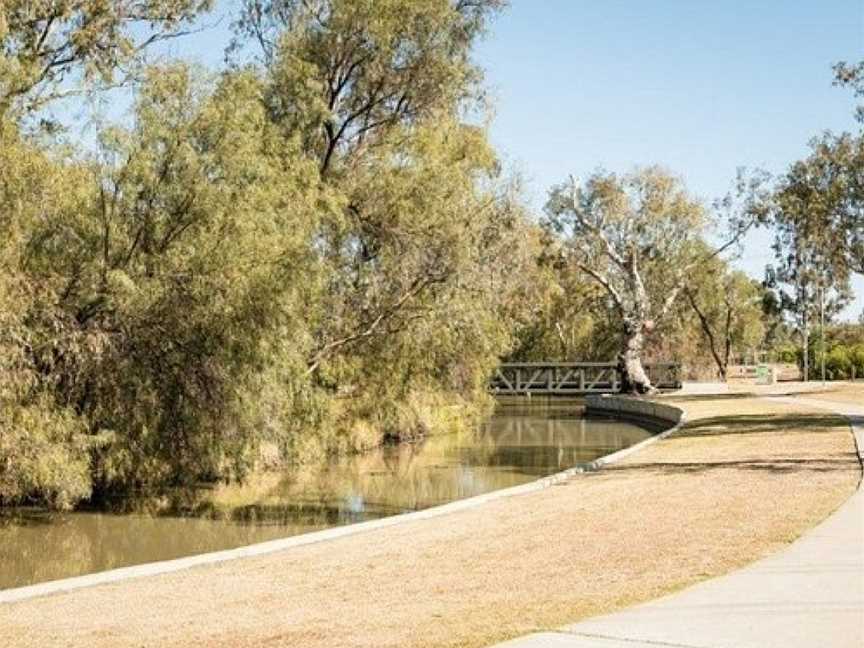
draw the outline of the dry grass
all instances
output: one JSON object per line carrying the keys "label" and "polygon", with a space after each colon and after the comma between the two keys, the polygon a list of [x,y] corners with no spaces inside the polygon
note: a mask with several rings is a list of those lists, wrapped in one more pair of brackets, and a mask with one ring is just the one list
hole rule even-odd
{"label": "dry grass", "polygon": [[[804,383],[799,381],[787,382],[781,382],[766,386],[757,385],[752,381],[745,381],[729,382],[729,391],[738,395],[778,395],[795,394],[821,400],[832,400],[864,405],[864,381],[852,382],[848,381],[826,382],[824,389],[819,379]],[[674,395],[668,396],[674,398]]]}
{"label": "dry grass", "polygon": [[829,383],[826,391],[814,394],[813,398],[818,398],[824,400],[829,400],[837,402],[854,404],[859,406],[864,407],[864,382],[855,382],[857,383],[845,382],[847,383],[833,384]]}
{"label": "dry grass", "polygon": [[110,585],[0,607],[3,646],[295,646],[304,648],[346,646],[479,646],[542,628],[552,627],[651,598],[741,566],[778,549],[828,515],[852,493],[859,475],[848,425],[841,419],[816,410],[790,407],[748,397],[732,396],[725,399],[682,399],[692,422],[683,432],[648,448],[615,467],[533,494],[496,501],[474,509],[261,557]]}

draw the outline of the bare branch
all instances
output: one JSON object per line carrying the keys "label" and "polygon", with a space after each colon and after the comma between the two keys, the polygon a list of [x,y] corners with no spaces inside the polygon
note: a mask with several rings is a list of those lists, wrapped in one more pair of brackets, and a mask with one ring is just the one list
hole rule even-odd
{"label": "bare branch", "polygon": [[619,292],[614,287],[606,276],[587,265],[577,262],[577,265],[580,269],[588,274],[604,287],[612,298],[617,308],[623,313],[624,311],[624,305]]}

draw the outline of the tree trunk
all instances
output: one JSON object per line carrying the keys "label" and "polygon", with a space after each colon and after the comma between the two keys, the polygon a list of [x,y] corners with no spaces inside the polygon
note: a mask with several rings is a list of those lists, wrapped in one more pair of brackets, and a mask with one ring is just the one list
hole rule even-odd
{"label": "tree trunk", "polygon": [[727,372],[731,345],[730,332],[730,318],[731,310],[727,310],[727,315],[725,337],[725,359],[720,357],[717,348],[714,332],[706,316],[700,308],[692,291],[688,288],[684,291],[691,305],[699,320],[703,332],[708,342],[709,349],[717,367],[722,381],[726,383],[727,377]]}
{"label": "tree trunk", "polygon": [[625,325],[624,348],[619,357],[619,369],[621,376],[621,393],[645,394],[656,391],[643,367],[641,358],[644,344],[644,324],[640,323],[632,325]]}
{"label": "tree trunk", "polygon": [[809,324],[807,315],[805,310],[803,325],[803,382],[809,382]]}

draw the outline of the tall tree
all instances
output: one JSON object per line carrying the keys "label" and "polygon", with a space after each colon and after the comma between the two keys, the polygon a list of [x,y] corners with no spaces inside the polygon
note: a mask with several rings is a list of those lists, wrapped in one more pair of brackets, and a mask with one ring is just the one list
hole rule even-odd
{"label": "tall tree", "polygon": [[505,183],[498,181],[498,166],[484,129],[466,124],[463,116],[482,99],[481,72],[470,59],[471,50],[491,17],[505,4],[500,0],[246,0],[236,28],[238,44],[250,39],[260,47],[268,81],[267,99],[271,117],[288,139],[297,139],[308,156],[317,162],[321,181],[330,200],[315,248],[327,277],[320,317],[312,319],[314,350],[309,360],[309,371],[317,374],[326,361],[365,365],[358,356],[360,347],[374,347],[380,338],[393,342],[413,322],[454,305],[476,287],[466,280],[475,274],[471,264],[497,250],[496,236],[508,240],[514,205]]}
{"label": "tall tree", "polygon": [[811,160],[793,163],[789,171],[778,179],[771,194],[756,207],[772,225],[776,234],[773,246],[776,262],[767,269],[766,285],[776,291],[781,307],[793,316],[795,326],[801,337],[803,348],[803,366],[805,381],[809,376],[809,349],[813,318],[822,310],[826,312],[829,320],[851,300],[850,270],[844,253],[837,253],[842,248],[836,244],[836,232],[825,226],[826,206],[833,200],[823,181],[820,164]]}
{"label": "tall tree", "polygon": [[[766,284],[778,294],[773,301],[791,314],[803,345],[803,368],[806,379],[809,373],[811,323],[817,310],[824,310],[829,319],[846,305],[851,298],[849,281],[851,273],[864,273],[864,140],[861,131],[857,134],[827,132],[810,141],[810,155],[790,165],[789,169],[775,180],[771,191],[753,205],[760,218],[772,224],[775,234],[774,250],[776,262],[767,269]],[[864,63],[853,64],[839,63],[834,68],[836,85],[852,88],[857,99],[864,96]],[[864,125],[864,105],[856,107],[856,120]]]}
{"label": "tall tree", "polygon": [[[296,146],[290,149],[267,120],[258,80],[246,73],[224,77],[214,90],[183,66],[152,70],[138,95],[134,125],[103,132],[100,159],[85,163],[42,156],[43,179],[29,187],[17,179],[29,165],[0,168],[0,183],[13,205],[39,201],[15,215],[13,225],[23,231],[15,271],[35,298],[23,302],[24,335],[12,339],[11,360],[17,362],[28,386],[0,403],[0,428],[9,425],[25,457],[40,437],[27,421],[43,425],[50,435],[41,446],[50,458],[69,447],[67,466],[87,487],[66,488],[67,498],[50,496],[50,488],[16,478],[19,497],[42,497],[62,504],[88,494],[92,483],[100,492],[139,490],[215,476],[241,475],[255,461],[255,450],[264,439],[278,440],[287,428],[293,383],[303,382],[306,368],[301,305],[315,268],[305,265],[314,224],[317,169]],[[12,499],[15,491],[9,487],[0,497]],[[15,473],[0,468],[0,480]]]}
{"label": "tall tree", "polygon": [[566,238],[565,257],[604,288],[623,325],[622,349],[619,356],[623,391],[651,392],[654,388],[642,365],[642,358],[646,337],[668,313],[686,284],[688,275],[693,268],[732,246],[746,231],[746,223],[736,220],[729,240],[706,253],[701,237],[709,223],[709,216],[704,207],[686,192],[680,181],[658,167],[649,167],[621,177],[608,172],[597,172],[584,183],[578,183],[573,179],[552,189],[546,208],[549,226]]}
{"label": "tall tree", "polygon": [[[155,489],[204,478],[243,476],[264,442],[276,445],[288,461],[316,452],[359,448],[430,426],[429,403],[458,403],[470,412],[486,404],[485,378],[512,343],[513,322],[526,320],[538,239],[477,118],[482,96],[479,71],[470,60],[471,46],[501,2],[432,0],[299,1],[279,3],[291,19],[278,23],[262,69],[235,69],[201,81],[189,66],[140,67],[132,125],[102,130],[98,152],[86,157],[21,135],[22,110],[0,120],[0,426],[0,502],[41,499],[62,508],[95,492]],[[79,84],[89,72],[102,81],[140,61],[139,48],[151,40],[133,18],[149,14],[155,31],[175,33],[203,3],[175,2],[8,2],[20,10],[64,8],[61,16],[33,19],[39,33],[4,31],[4,64],[43,71],[3,87],[11,107],[31,111]],[[71,41],[70,57],[54,58],[39,48],[50,41],[61,50]]]}
{"label": "tall tree", "polygon": [[[859,126],[858,132],[835,134],[828,131],[810,142],[810,154],[804,159],[793,164],[783,182],[788,185],[798,184],[801,199],[808,201],[807,219],[813,223],[812,230],[818,233],[818,241],[812,241],[820,246],[820,255],[836,269],[846,273],[851,272],[864,273],[864,129],[864,104],[858,104],[854,112]],[[856,99],[864,99],[864,62],[853,64],[842,62],[834,65],[835,85],[850,88]]]}
{"label": "tall tree", "polygon": [[685,290],[687,300],[696,315],[707,346],[721,379],[726,380],[730,361],[734,352],[754,350],[764,339],[765,329],[762,319],[763,290],[761,284],[740,271],[731,270],[719,258],[696,269]]}

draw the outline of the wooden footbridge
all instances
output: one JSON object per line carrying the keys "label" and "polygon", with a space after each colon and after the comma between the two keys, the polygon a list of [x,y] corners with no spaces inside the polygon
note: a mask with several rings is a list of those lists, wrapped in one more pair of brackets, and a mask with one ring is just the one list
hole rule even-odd
{"label": "wooden footbridge", "polygon": [[[575,395],[595,393],[612,393],[620,390],[621,378],[617,362],[585,362],[580,363],[536,362],[525,363],[505,363],[500,365],[490,382],[490,391],[494,394],[518,394]],[[643,365],[653,384],[660,389],[680,389],[680,365],[676,363],[653,363]]]}

